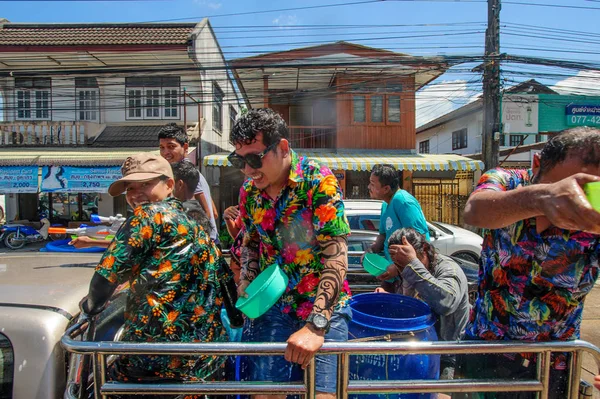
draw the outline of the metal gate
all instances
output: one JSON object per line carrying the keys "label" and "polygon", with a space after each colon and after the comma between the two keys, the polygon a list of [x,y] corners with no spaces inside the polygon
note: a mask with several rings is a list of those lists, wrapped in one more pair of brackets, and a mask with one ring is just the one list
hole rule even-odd
{"label": "metal gate", "polygon": [[462,215],[472,184],[472,180],[464,179],[413,179],[413,190],[415,198],[419,201],[427,220],[437,221],[454,225],[462,225],[463,221]]}

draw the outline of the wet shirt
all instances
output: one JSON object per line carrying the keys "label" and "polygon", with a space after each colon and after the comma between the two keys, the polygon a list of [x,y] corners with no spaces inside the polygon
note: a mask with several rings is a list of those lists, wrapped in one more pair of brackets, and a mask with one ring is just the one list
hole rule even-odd
{"label": "wet shirt", "polygon": [[[536,232],[536,219],[530,218],[501,229],[485,230],[482,254],[480,264],[478,297],[466,332],[469,338],[528,340],[542,341],[555,340],[579,339],[584,297],[593,287],[598,275],[598,256],[600,252],[599,237],[585,232],[564,230],[552,226],[540,233]],[[475,192],[486,190],[507,191],[531,184],[532,171],[495,169],[484,174],[480,180]]]}
{"label": "wet shirt", "polygon": [[[260,244],[260,271],[273,264],[278,264],[289,278],[289,283],[286,291],[275,305],[284,313],[303,320],[311,313],[323,267],[322,253],[320,243],[328,240],[335,236],[345,236],[350,232],[337,179],[326,166],[321,166],[312,160],[302,157],[291,151],[291,166],[288,183],[283,189],[277,199],[272,199],[265,193],[255,187],[251,178],[247,179],[240,190],[240,212],[247,234]],[[349,294],[348,282],[344,281],[336,309],[347,305]]]}
{"label": "wet shirt", "polygon": [[[123,341],[146,342],[198,342],[227,341],[226,333],[221,323],[220,312],[223,299],[218,279],[228,280],[232,278],[220,254],[205,232],[186,216],[180,201],[171,198],[164,201],[137,207],[118,232],[96,268],[96,272],[113,283],[129,282],[130,286],[126,305]],[[135,376],[142,380],[166,378],[183,379],[194,381],[206,379],[220,366],[223,360],[210,357],[154,356],[122,356],[117,365],[121,379],[131,379]]]}

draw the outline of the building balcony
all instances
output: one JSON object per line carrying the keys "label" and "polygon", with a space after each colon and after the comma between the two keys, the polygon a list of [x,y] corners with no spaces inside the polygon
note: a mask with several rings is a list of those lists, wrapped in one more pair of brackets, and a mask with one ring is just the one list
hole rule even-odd
{"label": "building balcony", "polygon": [[336,147],[336,126],[288,126],[290,137],[290,141],[292,148],[317,149],[331,149]]}
{"label": "building balcony", "polygon": [[86,127],[89,123],[83,122],[61,121],[15,121],[11,122],[0,122],[0,146],[4,147],[9,146],[77,146],[87,144],[89,138]]}

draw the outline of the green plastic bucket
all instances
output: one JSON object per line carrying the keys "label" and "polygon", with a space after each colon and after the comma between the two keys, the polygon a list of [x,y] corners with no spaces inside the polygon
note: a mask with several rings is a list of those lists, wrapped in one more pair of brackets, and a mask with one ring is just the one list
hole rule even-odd
{"label": "green plastic bucket", "polygon": [[263,271],[247,286],[246,291],[247,297],[239,297],[236,303],[236,307],[248,317],[253,319],[261,316],[272,307],[286,290],[288,283],[288,277],[277,264],[273,264]]}
{"label": "green plastic bucket", "polygon": [[595,210],[600,212],[600,182],[592,182],[584,184],[584,190],[587,198],[591,205]]}
{"label": "green plastic bucket", "polygon": [[364,257],[363,262],[363,266],[365,270],[371,274],[376,277],[380,275],[386,271],[391,262],[386,259],[386,258],[381,256],[374,253],[367,253]]}

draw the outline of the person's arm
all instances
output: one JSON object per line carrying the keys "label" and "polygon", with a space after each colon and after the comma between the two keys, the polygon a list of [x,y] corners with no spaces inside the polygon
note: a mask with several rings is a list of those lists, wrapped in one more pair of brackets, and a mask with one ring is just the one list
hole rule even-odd
{"label": "person's arm", "polygon": [[194,194],[194,198],[200,203],[206,215],[210,215],[213,212],[212,207],[210,207],[203,192],[199,192]]}
{"label": "person's arm", "polygon": [[383,251],[386,237],[385,234],[380,233],[377,237],[374,243],[372,244],[370,248],[370,252],[377,253],[379,253]]}
{"label": "person's arm", "polygon": [[214,219],[217,220],[219,216],[217,208],[214,202],[211,197],[212,206],[212,210]]}
{"label": "person's arm", "polygon": [[68,244],[73,246],[79,249],[83,248],[98,247],[108,248],[111,244],[111,240],[98,240],[85,236],[80,236],[70,241]]}
{"label": "person's arm", "polygon": [[118,285],[127,280],[131,274],[132,266],[141,264],[145,255],[150,253],[150,248],[154,231],[148,217],[132,216],[121,226],[96,267],[94,275],[91,281],[88,295],[81,303],[82,310],[91,315],[96,314],[102,310]]}
{"label": "person's arm", "polygon": [[486,173],[482,177],[476,190],[470,197],[465,207],[464,216],[465,223],[477,227],[491,229],[503,228],[521,220],[538,216],[546,216],[552,224],[560,228],[572,230],[579,230],[600,233],[600,213],[594,211],[585,196],[582,187],[586,182],[600,181],[600,177],[581,173],[569,177],[557,182],[549,184],[534,184],[527,186],[520,186],[515,176],[511,176],[507,171],[494,170]]}
{"label": "person's arm", "polygon": [[[346,276],[348,265],[347,252],[348,254],[347,237],[350,230],[344,211],[344,207],[337,179],[331,173],[313,181],[315,185],[312,189],[313,207],[313,228],[321,249],[321,261],[323,265],[312,311],[322,315],[330,321],[335,307],[338,303]],[[305,368],[324,342],[325,331],[316,329],[312,324],[308,323],[288,338],[285,359],[298,364]]]}
{"label": "person's arm", "polygon": [[253,237],[249,235],[241,247],[240,267],[241,265],[240,282],[238,285],[238,297],[246,297],[245,289],[256,277],[260,273],[259,252],[259,244],[258,237]]}
{"label": "person's arm", "polygon": [[[402,272],[402,277],[405,283],[413,287],[419,295],[419,298],[428,304],[436,314],[443,315],[447,315],[455,312],[460,304],[461,296],[467,289],[467,287],[461,287],[461,281],[457,273],[457,270],[450,265],[437,265],[442,268],[437,277],[433,276],[417,258],[415,258],[405,266]],[[445,260],[442,262],[450,262]]]}

